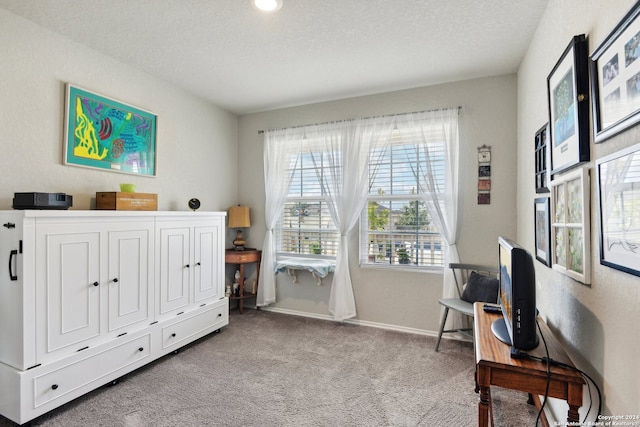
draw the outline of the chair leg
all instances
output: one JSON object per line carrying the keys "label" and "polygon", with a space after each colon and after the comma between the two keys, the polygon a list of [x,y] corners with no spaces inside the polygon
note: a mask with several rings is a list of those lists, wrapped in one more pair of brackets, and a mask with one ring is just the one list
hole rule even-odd
{"label": "chair leg", "polygon": [[439,332],[437,341],[435,351],[438,352],[441,339],[445,325],[448,314],[449,309],[450,308],[446,307],[445,308],[442,319]]}

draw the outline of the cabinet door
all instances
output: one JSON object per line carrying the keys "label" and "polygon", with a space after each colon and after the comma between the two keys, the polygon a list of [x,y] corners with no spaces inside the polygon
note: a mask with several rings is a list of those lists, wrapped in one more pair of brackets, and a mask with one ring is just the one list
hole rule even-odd
{"label": "cabinet door", "polygon": [[34,334],[35,307],[32,299],[26,300],[25,295],[33,296],[33,279],[30,273],[25,279],[25,271],[23,267],[24,251],[28,258],[32,259],[33,242],[25,238],[23,234],[23,221],[21,212],[0,212],[0,224],[4,225],[0,230],[0,331],[0,362],[14,367],[23,370],[35,364],[34,343]]}
{"label": "cabinet door", "polygon": [[160,252],[158,264],[159,266],[159,282],[160,286],[159,307],[159,313],[164,314],[175,311],[188,305],[190,297],[189,290],[191,265],[190,264],[190,233],[191,227],[185,226],[179,227],[161,226],[159,230],[159,240]]}
{"label": "cabinet door", "polygon": [[152,276],[150,270],[150,242],[152,238],[152,230],[150,226],[146,229],[109,231],[108,292],[108,328],[109,332],[123,328],[141,322],[148,322],[152,314],[152,301],[150,294]]}
{"label": "cabinet door", "polygon": [[195,262],[194,275],[194,301],[197,302],[207,299],[220,298],[223,290],[221,285],[222,281],[221,274],[224,274],[222,261],[224,256],[223,249],[221,245],[221,227],[217,226],[202,226],[194,228],[194,258]]}
{"label": "cabinet door", "polygon": [[36,293],[38,321],[37,334],[37,344],[38,362],[42,363],[51,359],[51,353],[65,349],[64,353],[76,351],[86,345],[87,341],[100,336],[100,306],[101,302],[100,281],[100,231],[82,231],[80,226],[78,231],[64,231],[62,227],[40,227],[36,233]]}

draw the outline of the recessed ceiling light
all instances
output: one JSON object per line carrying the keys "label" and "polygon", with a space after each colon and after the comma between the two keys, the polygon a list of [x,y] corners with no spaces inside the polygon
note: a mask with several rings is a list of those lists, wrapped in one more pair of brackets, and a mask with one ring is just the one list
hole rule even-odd
{"label": "recessed ceiling light", "polygon": [[267,12],[274,12],[278,10],[282,7],[282,0],[253,0],[254,6],[260,10]]}

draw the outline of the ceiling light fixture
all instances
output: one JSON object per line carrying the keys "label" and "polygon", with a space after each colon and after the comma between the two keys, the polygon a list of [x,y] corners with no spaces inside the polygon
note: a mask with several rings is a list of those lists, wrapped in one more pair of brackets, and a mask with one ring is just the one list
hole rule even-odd
{"label": "ceiling light fixture", "polygon": [[274,12],[278,10],[282,7],[282,0],[252,0],[255,7],[262,11],[269,12]]}

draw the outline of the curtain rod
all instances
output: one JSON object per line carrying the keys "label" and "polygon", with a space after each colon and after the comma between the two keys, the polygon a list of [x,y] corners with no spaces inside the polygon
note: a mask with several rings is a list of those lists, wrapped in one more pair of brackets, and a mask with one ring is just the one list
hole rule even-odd
{"label": "curtain rod", "polygon": [[[287,127],[288,128],[273,129],[271,130],[292,129],[299,128],[303,127],[321,125],[338,123],[342,123],[350,121],[359,120],[364,120],[382,117],[386,117],[399,116],[413,114],[425,113],[439,111],[449,109],[447,108],[438,108],[440,109],[425,110],[413,112],[408,112],[391,115],[385,115],[365,117],[350,119],[332,121],[322,122],[311,124],[302,125]],[[258,134],[263,134],[266,130],[258,130]],[[462,108],[462,106],[457,106],[459,112]]]}

